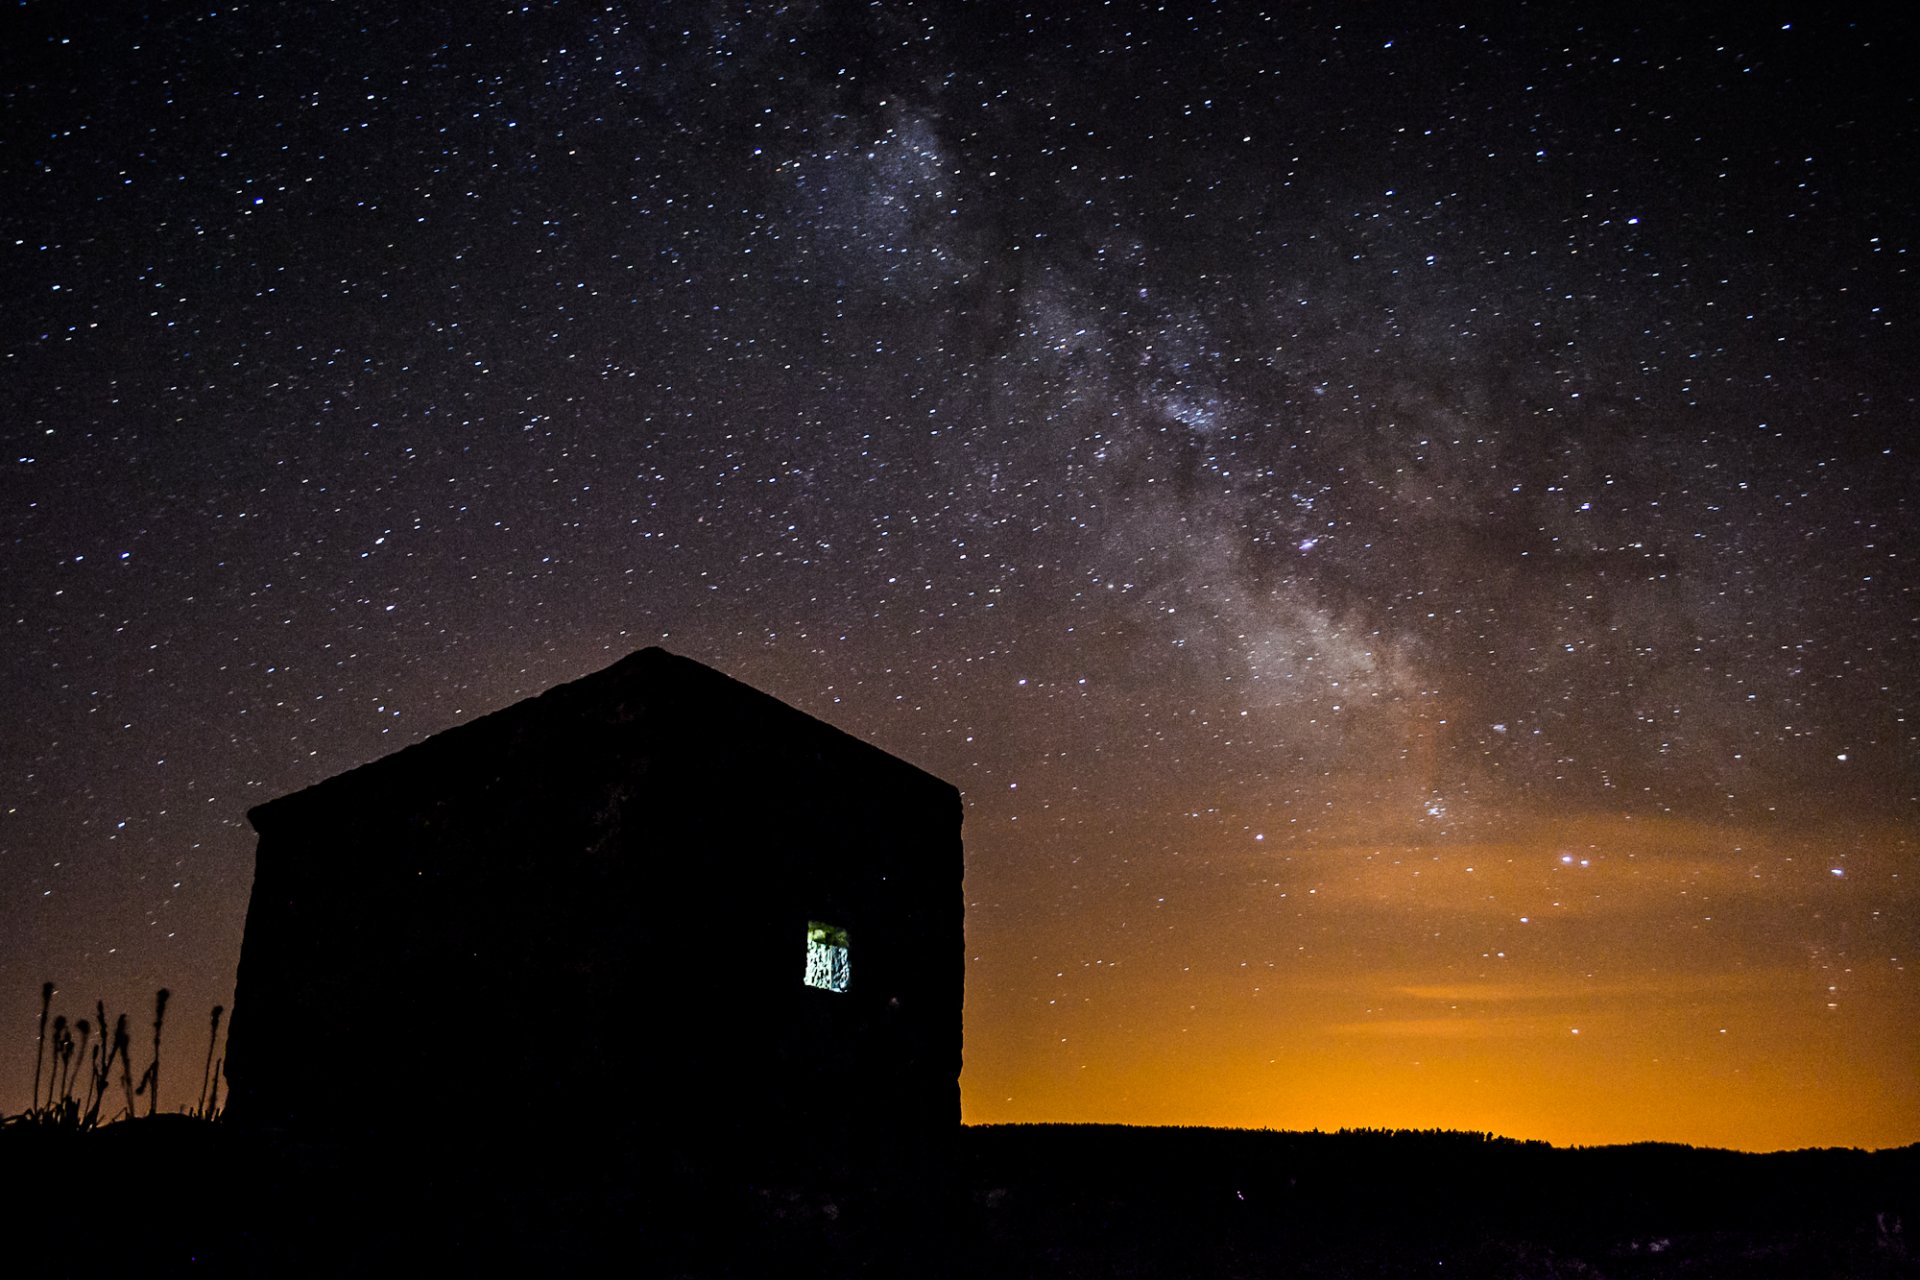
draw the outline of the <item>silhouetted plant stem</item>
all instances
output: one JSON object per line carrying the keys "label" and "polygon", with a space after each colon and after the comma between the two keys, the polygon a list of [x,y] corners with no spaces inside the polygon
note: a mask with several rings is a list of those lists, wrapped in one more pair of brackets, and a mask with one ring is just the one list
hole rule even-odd
{"label": "silhouetted plant stem", "polygon": [[100,1032],[99,1042],[94,1047],[82,1120],[82,1128],[92,1128],[97,1124],[105,1093],[110,1084],[110,1077],[116,1043],[109,1038],[107,1018],[103,1001],[96,1001],[96,1010]]}
{"label": "silhouetted plant stem", "polygon": [[156,994],[153,1028],[153,1058],[143,1081],[143,1088],[148,1090],[148,1117],[153,1116],[156,1112],[160,1080],[160,1050],[165,1012],[170,995],[169,989],[161,988]]}
{"label": "silhouetted plant stem", "polygon": [[125,1117],[130,1119],[134,1116],[136,1091],[131,1074],[130,1033],[127,1026],[127,1017],[124,1013],[118,1016],[115,1033],[115,1047],[120,1056],[123,1087],[126,1099]]}
{"label": "silhouetted plant stem", "polygon": [[63,1045],[67,1038],[67,1020],[65,1015],[55,1015],[52,1028],[52,1043],[49,1057],[48,1090],[44,1106],[52,1109],[60,1086],[60,1069]]}
{"label": "silhouetted plant stem", "polygon": [[94,1044],[84,1065],[85,1085],[80,1101],[81,1107],[81,1128],[89,1128],[97,1117],[98,1104],[97,1087],[105,1038],[104,1033],[101,1042]]}
{"label": "silhouetted plant stem", "polygon": [[63,1113],[73,1102],[71,1094],[71,1085],[73,1077],[73,1062],[76,1046],[73,1024],[69,1024],[60,1046],[62,1059],[61,1070],[59,1107]]}
{"label": "silhouetted plant stem", "polygon": [[[221,1020],[224,1013],[224,1007],[216,1004],[212,1009],[209,1044],[203,1074],[203,1082],[196,1114],[203,1118],[209,1118],[208,1105],[209,1083],[214,1081],[213,1069],[215,1049],[217,1044]],[[217,1083],[214,1083],[214,1090],[217,1098]]]}
{"label": "silhouetted plant stem", "polygon": [[39,1017],[33,1087],[30,1097],[31,1107],[37,1108],[39,1104],[39,1089],[50,1005],[56,986],[52,981],[43,982],[42,995],[42,1006]]}
{"label": "silhouetted plant stem", "polygon": [[[92,1038],[92,1025],[87,1019],[81,1019],[76,1023],[79,1033],[79,1038],[75,1054],[78,1060],[75,1071],[86,1075],[90,1078],[89,1052]],[[75,1100],[77,1111],[84,1108],[84,1097]],[[70,1092],[71,1081],[64,1087]]]}

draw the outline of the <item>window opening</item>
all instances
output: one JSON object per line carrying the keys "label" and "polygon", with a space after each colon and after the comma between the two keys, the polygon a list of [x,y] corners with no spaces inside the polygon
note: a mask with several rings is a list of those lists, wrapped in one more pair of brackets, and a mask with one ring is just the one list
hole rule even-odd
{"label": "window opening", "polygon": [[845,929],[818,921],[810,921],[807,926],[806,963],[804,977],[805,985],[839,993],[848,992],[850,973],[848,933]]}

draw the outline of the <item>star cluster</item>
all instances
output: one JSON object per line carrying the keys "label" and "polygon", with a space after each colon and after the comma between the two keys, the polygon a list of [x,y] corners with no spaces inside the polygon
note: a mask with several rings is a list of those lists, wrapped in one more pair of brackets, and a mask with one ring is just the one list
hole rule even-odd
{"label": "star cluster", "polygon": [[20,5],[5,42],[3,387],[7,731],[0,762],[0,1018],[22,1044],[45,976],[72,998],[227,1000],[252,871],[245,809],[656,642],[712,664],[951,779],[967,796],[969,958],[964,1104],[968,1119],[1470,1127],[1571,1142],[1663,1138],[1759,1147],[1916,1137],[1914,447],[1911,39],[1865,17],[1384,6],[764,5],[705,1],[639,5],[231,5],[126,16],[109,6]]}

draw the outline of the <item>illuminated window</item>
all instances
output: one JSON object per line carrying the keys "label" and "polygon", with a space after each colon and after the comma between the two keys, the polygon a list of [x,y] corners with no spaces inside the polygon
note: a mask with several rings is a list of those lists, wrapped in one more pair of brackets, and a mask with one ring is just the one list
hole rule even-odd
{"label": "illuminated window", "polygon": [[848,989],[850,972],[848,935],[845,929],[817,921],[809,921],[807,928],[806,961],[804,979],[806,985],[844,994]]}

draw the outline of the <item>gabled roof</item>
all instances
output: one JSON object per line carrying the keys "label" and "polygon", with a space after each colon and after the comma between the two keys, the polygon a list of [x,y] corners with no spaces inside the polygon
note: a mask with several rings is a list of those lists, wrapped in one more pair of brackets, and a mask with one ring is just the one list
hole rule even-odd
{"label": "gabled roof", "polygon": [[357,794],[400,786],[410,776],[432,772],[485,750],[489,742],[509,743],[543,721],[554,730],[606,719],[598,712],[637,696],[662,697],[670,724],[674,713],[703,709],[763,724],[781,736],[807,740],[815,749],[859,760],[860,768],[891,774],[891,785],[942,788],[958,796],[957,789],[932,774],[706,665],[656,647],[645,647],[605,668],[447,729],[378,759],[252,808],[247,818],[258,831],[312,805],[350,803]]}

